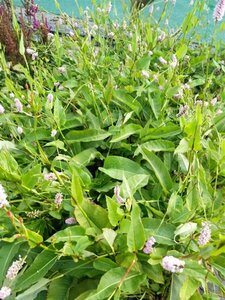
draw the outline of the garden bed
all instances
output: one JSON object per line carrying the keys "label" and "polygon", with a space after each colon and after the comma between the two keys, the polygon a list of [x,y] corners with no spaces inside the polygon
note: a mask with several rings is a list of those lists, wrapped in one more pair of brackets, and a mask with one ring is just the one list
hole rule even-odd
{"label": "garden bed", "polygon": [[[224,224],[225,131],[224,46],[215,40],[211,45],[203,42],[194,48],[191,36],[197,35],[195,25],[204,8],[197,2],[179,30],[180,34],[176,35],[157,25],[131,16],[119,24],[110,20],[108,7],[101,6],[93,13],[89,11],[76,27],[62,27],[59,18],[47,13],[48,23],[34,22],[41,19],[34,6],[31,17],[18,25],[15,21],[9,31],[11,39],[3,39],[6,43],[0,53],[0,160],[0,219],[1,225],[0,262],[2,269],[0,276],[0,299],[15,300],[53,300],[155,299],[166,300],[224,299],[225,258],[224,251]],[[32,32],[37,39],[33,39],[25,30],[35,25]],[[11,41],[17,52],[10,53],[7,42]],[[66,25],[72,20],[64,16]],[[81,36],[81,28],[85,29],[85,35]],[[6,29],[5,25],[0,23],[1,28]]]}

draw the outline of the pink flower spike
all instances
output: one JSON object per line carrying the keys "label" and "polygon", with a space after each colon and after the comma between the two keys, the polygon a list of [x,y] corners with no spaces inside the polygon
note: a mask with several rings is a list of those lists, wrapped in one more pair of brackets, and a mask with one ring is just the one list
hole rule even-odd
{"label": "pink flower spike", "polygon": [[22,268],[25,263],[25,260],[20,256],[19,255],[19,259],[13,262],[11,266],[9,268],[6,275],[6,278],[10,280],[14,280],[17,276],[19,272]]}
{"label": "pink flower spike", "polygon": [[173,256],[165,256],[162,260],[162,265],[163,269],[164,269],[170,272],[175,273],[179,273],[183,272],[184,266],[185,266],[185,262]]}
{"label": "pink flower spike", "polygon": [[8,297],[9,295],[10,297],[11,292],[11,288],[7,287],[8,286],[3,286],[0,290],[0,299],[4,299]]}
{"label": "pink flower spike", "polygon": [[52,172],[49,173],[45,174],[44,175],[44,179],[47,181],[53,181],[57,180],[57,179],[56,175]]}
{"label": "pink flower spike", "polygon": [[65,221],[66,224],[68,225],[72,225],[76,223],[76,219],[73,217],[69,217],[71,218],[67,218]]}
{"label": "pink flower spike", "polygon": [[211,237],[211,233],[210,224],[207,222],[203,222],[202,225],[202,227],[199,238],[198,239],[198,244],[199,246],[203,246],[207,244],[210,241]]}
{"label": "pink flower spike", "polygon": [[156,241],[154,237],[151,237],[146,241],[145,246],[143,250],[144,253],[147,254],[151,254],[153,250],[154,246],[154,245]]}
{"label": "pink flower spike", "polygon": [[59,208],[61,206],[63,199],[63,195],[59,192],[55,195],[55,199],[54,202],[57,208]]}
{"label": "pink flower spike", "polygon": [[159,57],[159,59],[160,63],[164,65],[168,63],[167,62],[163,57]]}
{"label": "pink flower spike", "polygon": [[47,96],[47,101],[50,103],[52,103],[54,98],[53,94],[49,93]]}
{"label": "pink flower spike", "polygon": [[225,0],[219,0],[214,10],[213,17],[214,21],[217,22],[222,20],[225,13]]}
{"label": "pink flower spike", "polygon": [[17,98],[14,99],[16,110],[16,111],[20,113],[23,112],[23,106],[19,99]]}
{"label": "pink flower spike", "polygon": [[114,194],[119,205],[120,203],[120,205],[124,204],[125,201],[124,200],[120,195],[120,187],[119,186],[115,186],[114,190]]}

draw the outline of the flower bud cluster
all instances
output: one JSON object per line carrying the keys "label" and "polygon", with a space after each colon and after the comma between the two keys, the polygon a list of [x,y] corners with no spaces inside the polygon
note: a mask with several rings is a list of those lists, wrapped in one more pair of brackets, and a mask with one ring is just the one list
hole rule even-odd
{"label": "flower bud cluster", "polygon": [[9,268],[6,275],[6,278],[10,280],[14,280],[18,274],[19,272],[22,268],[25,262],[25,260],[20,256],[19,255],[19,259],[13,262],[11,266]]}
{"label": "flower bud cluster", "polygon": [[211,232],[210,225],[208,222],[203,222],[202,225],[202,227],[199,238],[198,239],[198,244],[199,246],[203,246],[207,244],[210,240],[211,236]]}
{"label": "flower bud cluster", "polygon": [[185,263],[185,262],[173,256],[165,256],[162,260],[162,265],[163,269],[164,269],[170,272],[175,273],[179,273],[183,272],[184,267]]}
{"label": "flower bud cluster", "polygon": [[7,194],[6,194],[4,189],[2,185],[0,183],[0,208],[2,208],[8,206],[9,206],[9,202],[7,200]]}
{"label": "flower bud cluster", "polygon": [[26,50],[27,54],[31,55],[33,61],[34,60],[38,57],[38,51],[37,53],[34,49],[28,48]]}
{"label": "flower bud cluster", "polygon": [[152,253],[153,249],[153,247],[156,241],[154,237],[151,237],[146,241],[145,246],[143,250],[143,251],[145,254],[149,254]]}
{"label": "flower bud cluster", "polygon": [[167,64],[167,62],[163,57],[159,57],[159,62],[163,65]]}
{"label": "flower bud cluster", "polygon": [[124,204],[125,201],[124,200],[120,195],[120,187],[119,186],[115,186],[114,190],[114,194],[119,205],[120,203],[120,205]]}
{"label": "flower bud cluster", "polygon": [[66,219],[65,222],[67,225],[72,225],[76,223],[76,219],[74,217],[70,217]]}
{"label": "flower bud cluster", "polygon": [[19,113],[23,112],[23,106],[21,102],[18,98],[16,98],[14,99],[16,110],[16,112],[20,112]]}
{"label": "flower bud cluster", "polygon": [[217,4],[214,10],[213,17],[214,21],[217,22],[222,20],[225,13],[225,0],[219,0],[217,3]]}
{"label": "flower bud cluster", "polygon": [[49,173],[45,174],[44,175],[44,179],[47,181],[53,181],[57,180],[57,179],[56,175],[52,172]]}
{"label": "flower bud cluster", "polygon": [[40,217],[40,215],[43,213],[41,211],[37,210],[32,210],[34,211],[26,212],[27,217],[33,219]]}
{"label": "flower bud cluster", "polygon": [[178,61],[176,56],[174,53],[172,56],[172,62],[170,64],[171,67],[174,68],[178,65]]}
{"label": "flower bud cluster", "polygon": [[8,297],[9,295],[10,297],[11,292],[11,288],[7,287],[8,286],[3,286],[0,290],[0,299],[2,300]]}
{"label": "flower bud cluster", "polygon": [[[11,266],[9,268],[6,275],[6,279],[10,280],[10,281],[14,280],[17,276],[19,272],[22,268],[25,262],[25,260],[20,257],[22,256],[19,256],[19,259],[13,262]],[[10,296],[12,291],[10,287],[4,286],[0,289],[0,299],[2,300]]]}
{"label": "flower bud cluster", "polygon": [[186,105],[181,105],[179,109],[179,111],[177,115],[175,116],[180,117],[187,114],[188,110],[188,106]]}
{"label": "flower bud cluster", "polygon": [[60,192],[56,194],[55,197],[55,198],[54,202],[57,208],[58,208],[61,206],[63,199],[63,197],[62,192],[61,194]]}

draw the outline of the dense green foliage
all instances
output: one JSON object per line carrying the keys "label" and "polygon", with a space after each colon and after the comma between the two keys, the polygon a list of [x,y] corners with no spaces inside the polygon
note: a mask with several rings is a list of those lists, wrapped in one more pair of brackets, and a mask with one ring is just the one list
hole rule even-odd
{"label": "dense green foliage", "polygon": [[[57,33],[45,44],[34,43],[32,47],[39,56],[27,61],[27,65],[9,65],[1,51],[0,102],[4,109],[0,115],[0,181],[6,192],[10,206],[3,206],[0,210],[1,237],[0,246],[0,285],[12,288],[12,294],[6,299],[27,300],[82,300],[125,299],[129,296],[133,299],[162,299],[179,300],[216,299],[225,292],[223,281],[225,274],[224,218],[225,174],[225,127],[224,50],[220,44],[193,44],[188,37],[194,34],[199,15],[205,11],[201,0],[184,21],[180,31],[175,34],[159,30],[150,17],[147,21],[132,18],[118,26],[109,19],[108,14],[98,11],[91,16],[97,27],[90,28],[84,17],[83,25],[86,30],[86,37],[81,37],[77,28],[67,36],[61,36]],[[185,263],[179,272],[170,273],[162,268],[162,261],[165,256],[175,256]],[[6,278],[7,270],[20,255],[26,261],[19,273],[13,280]],[[203,221],[210,228],[211,234],[205,242],[200,242]],[[150,254],[142,252],[149,237],[154,237],[155,243]],[[23,55],[24,49],[21,38],[20,50]]]}

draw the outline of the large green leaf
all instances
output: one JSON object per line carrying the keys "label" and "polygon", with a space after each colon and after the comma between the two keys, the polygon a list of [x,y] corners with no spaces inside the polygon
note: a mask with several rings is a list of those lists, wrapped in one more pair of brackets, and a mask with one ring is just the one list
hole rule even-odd
{"label": "large green leaf", "polygon": [[110,247],[111,247],[112,251],[114,251],[114,249],[113,245],[115,241],[117,234],[117,232],[110,228],[103,228],[103,236],[105,240],[106,240]]}
{"label": "large green leaf", "polygon": [[80,226],[76,225],[75,226],[71,226],[63,230],[57,232],[46,241],[55,244],[61,242],[66,242],[70,241],[71,242],[75,242],[77,241],[84,236],[85,236],[85,229]]}
{"label": "large green leaf", "polygon": [[61,150],[67,151],[65,147],[64,142],[62,142],[62,141],[58,139],[59,140],[55,140],[51,142],[47,142],[49,143],[45,144],[45,147],[54,147]]}
{"label": "large green leaf", "polygon": [[138,71],[139,70],[148,69],[150,64],[151,58],[151,56],[150,56],[146,54],[147,55],[145,55],[137,60],[135,64],[135,65]]}
{"label": "large green leaf", "polygon": [[95,290],[94,289],[90,289],[90,291],[88,288],[88,290],[81,294],[73,300],[86,300],[88,297],[89,296],[95,293]]}
{"label": "large green leaf", "polygon": [[181,130],[179,126],[172,124],[168,124],[167,126],[157,127],[155,128],[143,129],[141,133],[141,138],[142,142],[144,142],[155,139],[170,138],[175,136],[181,133]]}
{"label": "large green leaf", "polygon": [[183,200],[181,196],[177,195],[177,193],[173,193],[169,199],[167,209],[167,214],[172,222],[173,223],[183,223],[187,222],[189,218],[193,215],[193,211],[188,210],[188,208],[183,206]]}
{"label": "large green leaf", "polygon": [[85,129],[81,130],[73,130],[67,133],[66,136],[68,143],[81,142],[89,142],[100,141],[105,139],[111,135],[109,132],[99,129],[100,130],[94,129]]}
{"label": "large green leaf", "polygon": [[140,174],[149,175],[149,173],[145,170],[137,163],[127,158],[126,158],[119,156],[109,156],[105,159],[103,168],[99,168],[100,170],[109,176],[115,179],[122,180],[123,180],[123,177],[128,178],[134,175]]}
{"label": "large green leaf", "polygon": [[154,115],[157,120],[159,116],[162,108],[162,99],[159,94],[153,95],[151,94],[152,90],[150,87],[148,90],[148,101],[150,105]]}
{"label": "large green leaf", "polygon": [[195,293],[195,294],[191,296],[190,300],[203,300],[202,295],[199,293],[201,293],[200,290],[196,292]]}
{"label": "large green leaf", "polygon": [[38,180],[41,175],[41,165],[39,164],[35,164],[37,165],[31,166],[33,167],[29,170],[23,173],[21,177],[22,182],[22,186],[23,185],[31,189],[34,188],[35,185],[38,184]]}
{"label": "large green leaf", "polygon": [[42,140],[49,140],[50,133],[49,130],[44,127],[41,127],[41,126],[35,130],[35,134],[33,130],[34,129],[28,130],[28,132],[24,138],[24,142],[26,146],[27,143],[28,145],[37,140],[39,141]]}
{"label": "large green leaf", "polygon": [[29,287],[37,282],[42,279],[45,275],[52,267],[56,262],[58,258],[58,256],[52,251],[47,250],[43,250],[40,254],[38,254],[34,261],[32,263],[30,267],[18,278],[17,283],[17,290],[20,291],[25,289]]}
{"label": "large green leaf", "polygon": [[82,202],[82,205],[76,207],[75,211],[75,215],[77,220],[80,225],[87,229],[88,228],[92,227],[96,230],[99,231],[99,229],[110,227],[110,225],[108,217],[107,212],[105,209],[98,205],[86,199]]}
{"label": "large green leaf", "polygon": [[[143,147],[150,151],[156,152],[163,151],[169,151],[171,152],[175,150],[175,146],[173,142],[166,140],[154,140],[147,142],[141,145],[141,147]],[[135,153],[136,156],[139,152],[140,148],[138,148]]]}
{"label": "large green leaf", "polygon": [[176,52],[176,55],[179,60],[183,59],[183,58],[186,54],[188,49],[186,44],[181,43],[183,44],[179,46]]}
{"label": "large green leaf", "polygon": [[212,260],[212,264],[225,278],[225,255],[219,255],[219,256],[214,258],[213,256]]}
{"label": "large green leaf", "polygon": [[203,203],[202,199],[202,195],[199,189],[199,181],[196,177],[192,176],[190,180],[190,182],[187,188],[186,205],[189,211],[193,211]]}
{"label": "large green leaf", "polygon": [[78,167],[82,167],[86,166],[93,160],[97,157],[102,157],[101,153],[99,152],[94,148],[89,148],[77,154],[76,156],[72,157],[71,162],[76,164]]}
{"label": "large green leaf", "polygon": [[133,203],[133,207],[131,213],[131,221],[129,229],[127,236],[127,243],[129,251],[132,252],[142,249],[144,245],[145,241],[145,237],[144,228],[141,219],[140,212],[141,214],[139,206],[134,202]]}
{"label": "large green leaf", "polygon": [[126,198],[130,197],[134,195],[136,191],[143,187],[147,185],[150,177],[150,175],[138,174],[139,175],[134,175],[128,178],[129,179],[123,178],[123,182],[121,185],[121,191],[123,192],[123,196]]}
{"label": "large green leaf", "polygon": [[141,147],[140,152],[145,160],[148,162],[154,172],[162,187],[165,192],[167,193],[172,189],[173,185],[173,183],[169,173],[166,167],[160,158],[157,156],[155,154],[144,147]]}
{"label": "large green leaf", "polygon": [[64,277],[66,276],[52,280],[52,281],[49,286],[46,300],[66,300],[68,294],[69,288],[72,282],[72,279],[69,277]]}
{"label": "large green leaf", "polygon": [[19,174],[20,169],[18,164],[16,160],[14,158],[9,152],[5,150],[1,150],[0,153],[0,159],[1,163],[0,168],[0,179],[3,179],[11,181],[19,181],[20,179],[20,172]]}
{"label": "large green leaf", "polygon": [[184,131],[186,134],[190,149],[195,150],[193,151],[198,151],[202,149],[201,140],[201,128],[203,121],[203,116],[201,111],[202,109],[200,105],[198,105],[196,109],[195,117],[185,124]]}
{"label": "large green leaf", "polygon": [[[200,264],[196,261],[192,260],[187,260],[185,263],[184,274],[190,276],[188,277],[193,278],[196,280],[200,282],[203,288],[206,288],[207,284],[210,283],[219,288],[222,292],[223,293],[225,292],[224,283],[220,280],[218,276],[214,275],[212,272],[208,272],[208,271],[204,266]],[[207,282],[206,280],[207,277]]]}
{"label": "large green leaf", "polygon": [[185,300],[189,300],[191,297],[196,291],[200,285],[200,282],[191,277],[187,276],[184,281],[182,286],[180,290],[180,299]]}
{"label": "large green leaf", "polygon": [[23,242],[19,241],[17,242],[11,243],[7,243],[1,242],[0,255],[0,264],[1,268],[0,277],[0,285],[2,284],[4,277],[8,269],[11,264],[14,257],[18,252],[19,248]]}
{"label": "large green leaf", "polygon": [[72,194],[74,204],[78,204],[80,205],[82,204],[84,200],[83,191],[81,184],[80,176],[76,170],[77,169],[73,169],[72,174],[71,192],[71,196]]}
{"label": "large green leaf", "polygon": [[143,218],[142,220],[145,230],[147,236],[154,236],[154,237],[158,243],[168,245],[173,245],[175,244],[174,239],[174,233],[176,229],[176,226],[173,225],[165,222],[163,222],[159,219],[157,219]]}
{"label": "large green leaf", "polygon": [[80,260],[77,262],[73,262],[75,261],[71,258],[67,258],[59,261],[55,263],[54,270],[56,272],[65,273],[69,276],[71,276],[75,278],[92,277],[99,276],[99,274],[102,274],[102,271],[100,271],[94,268],[93,265],[93,260]]}
{"label": "large green leaf", "polygon": [[59,128],[60,128],[65,124],[66,120],[66,115],[63,107],[61,102],[57,97],[54,102],[54,120]]}
{"label": "large green leaf", "polygon": [[21,31],[21,35],[19,45],[19,52],[23,57],[25,53],[24,39],[23,35],[23,31]]}
{"label": "large green leaf", "polygon": [[[198,78],[194,80],[190,83],[190,87],[193,88],[197,86],[204,85],[205,83],[205,78],[201,77]],[[203,58],[207,58],[203,56],[202,58],[205,59]]]}
{"label": "large green leaf", "polygon": [[213,123],[214,123],[217,130],[221,133],[225,132],[225,121],[224,123],[225,116],[225,112],[221,113],[214,118]]}
{"label": "large green leaf", "polygon": [[85,278],[82,280],[80,280],[76,283],[74,283],[69,292],[69,300],[86,300],[87,296],[88,296],[92,293],[91,292],[96,290],[97,286],[98,286],[99,280],[98,278],[94,279],[89,278]]}
{"label": "large green leaf", "polygon": [[156,283],[164,284],[164,281],[163,270],[160,264],[152,265],[148,264],[150,263],[142,262],[142,265],[143,271],[147,276],[148,278],[152,280]]}
{"label": "large green leaf", "polygon": [[120,220],[123,218],[124,214],[123,210],[119,207],[119,205],[116,201],[116,200],[109,197],[106,197],[106,200],[108,212],[108,217],[110,222],[113,226],[117,226]]}
{"label": "large green leaf", "polygon": [[118,287],[123,291],[131,294],[135,292],[138,289],[145,279],[145,275],[141,274],[138,272],[134,272],[132,271],[127,274],[127,276],[125,275],[127,271],[126,269],[119,267],[120,268],[115,268],[109,271],[103,275],[98,286],[97,290],[89,296],[87,296],[86,300],[104,300],[111,296]]}
{"label": "large green leaf", "polygon": [[29,229],[25,229],[27,230],[25,231],[27,240],[30,247],[33,248],[42,243],[43,241],[43,237],[38,233]]}
{"label": "large green leaf", "polygon": [[124,91],[122,90],[114,90],[113,93],[113,102],[117,105],[121,107],[123,109],[128,108],[128,111],[133,111],[138,115],[141,108],[140,104],[130,95]]}
{"label": "large green leaf", "polygon": [[172,274],[172,277],[170,287],[170,291],[169,295],[168,300],[184,300],[180,298],[180,291],[185,277],[181,274],[182,275]]}
{"label": "large green leaf", "polygon": [[102,271],[106,272],[112,269],[113,268],[119,267],[118,266],[115,262],[108,258],[104,257],[99,257],[101,258],[96,259],[93,264],[94,268],[95,268]]}
{"label": "large green leaf", "polygon": [[[39,292],[44,291],[42,290],[47,290],[47,284],[48,284],[50,280],[45,278],[41,278],[37,283],[33,285],[28,289],[24,292],[18,295],[15,299],[16,300],[32,300],[36,299],[37,296]],[[59,299],[58,297],[57,299]]]}
{"label": "large green leaf", "polygon": [[121,126],[119,133],[116,133],[113,137],[110,142],[113,143],[118,142],[122,140],[126,139],[130,136],[135,134],[139,134],[139,133],[142,128],[140,125],[136,124],[129,124],[122,127]]}
{"label": "large green leaf", "polygon": [[93,277],[97,276],[103,272],[99,270],[98,270],[93,267],[93,257],[91,260],[85,259],[87,260],[80,260],[76,262],[71,258],[73,257],[67,257],[55,262],[57,263],[53,266],[52,271],[57,273],[60,272],[60,274],[65,274],[68,276],[76,278],[89,277]]}

